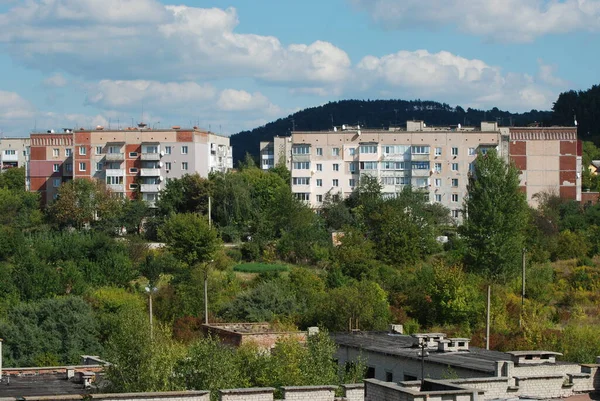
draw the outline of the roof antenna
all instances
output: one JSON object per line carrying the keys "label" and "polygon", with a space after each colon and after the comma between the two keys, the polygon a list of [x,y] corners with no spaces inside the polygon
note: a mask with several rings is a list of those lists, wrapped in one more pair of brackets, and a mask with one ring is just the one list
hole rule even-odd
{"label": "roof antenna", "polygon": [[578,124],[576,115],[574,115],[574,125],[577,126],[578,126]]}

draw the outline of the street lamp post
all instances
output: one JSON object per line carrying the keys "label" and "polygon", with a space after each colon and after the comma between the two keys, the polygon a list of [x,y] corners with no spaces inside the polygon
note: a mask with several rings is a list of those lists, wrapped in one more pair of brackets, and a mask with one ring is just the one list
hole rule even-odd
{"label": "street lamp post", "polygon": [[208,290],[207,292],[208,286],[207,287],[208,277],[208,266],[213,263],[213,259],[205,265],[204,278],[204,301],[205,323],[207,326],[209,322],[208,317]]}
{"label": "street lamp post", "polygon": [[156,291],[158,289],[155,287],[153,287],[150,285],[145,288],[145,289],[149,296],[149,314],[150,332],[150,336],[152,341],[153,339],[153,317],[152,298],[152,293]]}

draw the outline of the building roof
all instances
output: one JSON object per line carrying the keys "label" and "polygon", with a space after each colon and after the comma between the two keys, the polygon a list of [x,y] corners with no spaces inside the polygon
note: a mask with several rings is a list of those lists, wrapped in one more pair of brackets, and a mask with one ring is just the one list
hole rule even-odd
{"label": "building roof", "polygon": [[[354,333],[336,333],[332,335],[335,342],[339,345],[389,355],[412,359],[420,360],[418,344],[417,339],[407,335],[392,334],[385,332],[356,332]],[[483,349],[475,347],[469,347],[469,351],[445,352],[438,352],[437,350],[429,349],[429,355],[426,359],[427,363],[435,363],[487,373],[493,373],[496,369],[496,362],[501,361],[511,361],[511,355],[507,353]]]}
{"label": "building roof", "polygon": [[0,398],[7,397],[47,396],[75,394],[86,394],[91,391],[84,389],[83,385],[72,380],[67,380],[65,374],[59,374],[51,375],[25,375],[15,376],[11,375],[9,380],[7,376],[3,377],[0,386]]}

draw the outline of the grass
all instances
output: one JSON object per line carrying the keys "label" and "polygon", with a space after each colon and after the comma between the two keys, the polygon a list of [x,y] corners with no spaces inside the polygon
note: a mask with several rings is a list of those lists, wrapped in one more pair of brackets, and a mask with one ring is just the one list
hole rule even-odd
{"label": "grass", "polygon": [[251,263],[244,263],[236,265],[233,270],[237,272],[250,273],[258,273],[275,271],[282,272],[290,270],[286,265],[280,264],[272,264],[253,262]]}

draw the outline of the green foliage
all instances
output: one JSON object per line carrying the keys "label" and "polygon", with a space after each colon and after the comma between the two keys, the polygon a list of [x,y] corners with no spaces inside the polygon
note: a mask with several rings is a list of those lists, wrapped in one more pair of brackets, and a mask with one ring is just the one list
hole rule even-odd
{"label": "green foliage", "polygon": [[582,234],[568,230],[564,230],[559,234],[556,242],[556,246],[552,253],[552,260],[577,258],[583,255],[587,255],[589,247],[585,238]]}
{"label": "green foliage", "polygon": [[21,192],[25,191],[26,178],[25,177],[25,169],[23,166],[18,168],[11,168],[0,172],[0,188],[7,189],[13,191]]}
{"label": "green foliage", "polygon": [[464,205],[465,224],[460,229],[465,238],[466,246],[465,262],[470,271],[477,271],[487,275],[490,279],[504,281],[515,275],[518,271],[521,253],[525,243],[524,231],[527,224],[528,209],[524,194],[519,189],[519,173],[514,165],[508,165],[499,157],[495,151],[490,151],[485,155],[479,154],[476,160],[473,174],[469,179],[468,188],[469,196]]}
{"label": "green foliage", "polygon": [[235,271],[249,273],[259,273],[271,271],[276,271],[281,272],[289,270],[288,266],[280,264],[255,263],[254,263],[245,263],[234,266],[233,270]]}
{"label": "green foliage", "polygon": [[213,182],[208,179],[200,177],[196,172],[195,174],[186,174],[180,178],[168,180],[164,188],[161,192],[161,196],[157,202],[158,214],[162,216],[169,216],[175,213],[196,213],[208,215],[208,200],[213,190],[212,186]]}
{"label": "green foliage", "polygon": [[37,366],[41,362],[51,362],[61,365],[73,364],[78,363],[80,356],[87,353],[94,354],[99,354],[102,349],[97,337],[97,324],[92,310],[88,304],[79,297],[65,297],[44,300],[37,302],[18,304],[8,309],[6,319],[0,321],[0,338],[3,338],[4,360],[6,366]]}
{"label": "green foliage", "polygon": [[169,250],[181,261],[185,263],[190,267],[195,267],[202,263],[209,262],[218,250],[220,245],[220,241],[215,230],[209,227],[208,223],[206,218],[197,214],[188,213],[171,215],[159,229],[159,235],[165,242]]}

